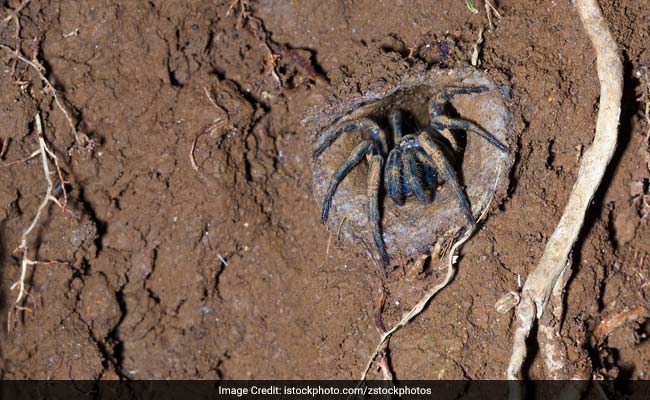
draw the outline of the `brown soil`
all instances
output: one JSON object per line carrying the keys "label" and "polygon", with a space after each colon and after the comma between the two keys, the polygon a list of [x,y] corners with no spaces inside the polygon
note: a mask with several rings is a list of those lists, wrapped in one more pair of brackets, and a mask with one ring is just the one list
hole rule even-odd
{"label": "brown soil", "polygon": [[[383,291],[387,295],[383,318],[389,326],[415,303],[424,289],[441,278],[439,270],[412,271],[408,263],[385,272],[369,259],[364,247],[340,241],[319,223],[319,207],[311,193],[311,146],[301,119],[343,96],[360,96],[378,87],[377,77],[394,76],[420,62],[434,68],[463,68],[468,65],[479,30],[488,24],[481,0],[474,2],[481,13],[474,15],[458,0],[389,2],[365,1],[251,1],[245,13],[237,5],[228,16],[229,2],[200,1],[88,2],[33,0],[20,14],[20,45],[26,57],[39,56],[81,130],[99,143],[93,153],[78,149],[65,119],[33,71],[22,62],[12,71],[13,60],[3,49],[0,73],[0,138],[10,141],[2,163],[24,158],[37,149],[33,118],[40,109],[47,139],[62,160],[70,192],[67,213],[53,206],[29,242],[40,259],[68,263],[36,266],[29,274],[31,312],[18,313],[0,339],[2,377],[9,378],[61,379],[160,378],[358,378],[379,337],[373,318]],[[475,236],[463,247],[455,280],[433,300],[423,313],[390,340],[391,364],[398,378],[504,378],[512,340],[513,316],[496,312],[494,302],[517,286],[535,266],[561,214],[577,172],[581,154],[592,140],[599,92],[593,49],[582,30],[578,16],[570,1],[540,2],[501,0],[494,31],[485,31],[480,58],[488,75],[511,89],[516,155],[507,193]],[[647,378],[650,366],[649,327],[644,321],[650,293],[649,123],[644,118],[644,73],[650,74],[649,32],[650,3],[632,0],[600,1],[625,58],[626,76],[619,148],[572,257],[574,273],[569,283],[562,337],[567,346],[588,351],[593,370],[608,376]],[[4,323],[16,296],[9,288],[19,277],[20,255],[13,253],[46,191],[39,158],[0,169],[1,315]],[[592,334],[599,324],[627,310],[642,310],[607,336]],[[11,20],[0,32],[0,43],[16,47],[15,24]],[[540,362],[531,362],[528,376],[542,376]],[[198,135],[194,153],[198,171],[190,161],[190,147]],[[21,1],[5,0],[0,5],[14,9]],[[579,363],[582,351],[573,351],[569,361]]]}

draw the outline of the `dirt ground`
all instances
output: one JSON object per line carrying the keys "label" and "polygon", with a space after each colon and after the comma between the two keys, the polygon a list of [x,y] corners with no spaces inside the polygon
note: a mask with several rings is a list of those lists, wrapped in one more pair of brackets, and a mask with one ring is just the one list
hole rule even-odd
{"label": "dirt ground", "polygon": [[[517,150],[506,196],[494,205],[483,226],[461,250],[456,277],[413,322],[396,334],[390,343],[391,366],[397,378],[504,379],[512,342],[513,314],[496,312],[494,305],[503,294],[516,289],[534,267],[561,214],[576,176],[581,154],[593,138],[599,93],[594,54],[571,1],[495,0],[500,16],[489,31],[483,0],[474,1],[479,14],[470,13],[463,1],[288,0],[235,2],[215,1],[30,1],[19,14],[20,28],[17,42],[15,19],[0,25],[0,43],[41,61],[78,130],[97,143],[93,151],[79,147],[65,118],[31,66],[13,60],[9,51],[0,49],[0,139],[7,144],[2,165],[27,157],[39,148],[33,118],[41,112],[46,140],[61,160],[69,201],[64,212],[53,204],[29,237],[30,257],[53,262],[29,268],[29,311],[12,312],[16,292],[9,289],[20,276],[21,253],[15,252],[47,189],[40,157],[0,168],[1,377],[5,378],[76,379],[358,378],[379,338],[374,318],[382,293],[386,296],[383,321],[390,326],[417,301],[423,290],[441,279],[439,270],[412,271],[407,263],[385,271],[369,259],[365,248],[340,240],[319,223],[320,210],[311,189],[311,145],[301,119],[344,95],[360,95],[418,65],[436,69],[468,66],[480,29],[484,38],[479,54],[482,71],[512,89],[510,106],[516,118],[511,145]],[[646,119],[650,78],[650,1],[602,0],[604,11],[620,47],[625,64],[625,85],[619,146],[572,257],[574,272],[568,284],[562,340],[570,349],[569,364],[579,365],[587,354],[589,371],[607,377],[645,379],[650,372],[650,326],[645,321],[650,293],[650,120]],[[638,314],[604,336],[596,334],[598,326],[631,310]],[[539,354],[527,367],[529,377],[543,377]],[[1,22],[22,1],[2,0]],[[61,183],[57,181],[54,195],[62,199]]]}

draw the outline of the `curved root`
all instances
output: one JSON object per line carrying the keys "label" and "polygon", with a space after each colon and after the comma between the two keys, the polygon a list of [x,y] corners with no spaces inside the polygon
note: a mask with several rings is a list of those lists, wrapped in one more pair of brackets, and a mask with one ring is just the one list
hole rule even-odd
{"label": "curved root", "polygon": [[[615,41],[603,16],[597,0],[576,0],[575,4],[586,32],[596,50],[597,70],[601,88],[599,110],[593,144],[585,153],[579,169],[577,179],[559,223],[549,240],[539,264],[527,279],[522,290],[521,301],[516,308],[517,326],[515,330],[513,348],[507,372],[508,379],[513,380],[518,379],[527,352],[526,341],[535,322],[541,318],[550,299],[560,296],[566,282],[561,276],[568,276],[569,254],[582,227],[587,208],[601,182],[607,166],[615,152],[623,84],[622,65]],[[564,361],[560,355],[550,354],[545,357],[554,372],[561,369]],[[552,352],[556,346],[547,344],[544,350]],[[511,397],[517,397],[515,393],[511,393]]]}

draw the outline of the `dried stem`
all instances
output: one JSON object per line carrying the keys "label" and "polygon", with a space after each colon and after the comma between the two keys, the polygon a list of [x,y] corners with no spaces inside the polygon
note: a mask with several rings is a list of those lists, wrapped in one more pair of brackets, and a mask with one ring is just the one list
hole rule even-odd
{"label": "dried stem", "polygon": [[[538,265],[525,282],[522,292],[521,301],[516,308],[517,326],[515,330],[513,348],[507,372],[508,379],[513,380],[518,379],[527,351],[526,342],[535,320],[541,318],[554,289],[569,267],[568,257],[583,224],[586,211],[603,177],[605,170],[615,151],[622,93],[622,65],[616,44],[596,0],[576,0],[576,6],[585,29],[596,51],[597,69],[601,90],[599,110],[593,144],[585,153],[579,169],[577,179],[559,223],[547,244],[543,255]],[[521,398],[521,392],[517,390],[511,393],[511,398]]]}

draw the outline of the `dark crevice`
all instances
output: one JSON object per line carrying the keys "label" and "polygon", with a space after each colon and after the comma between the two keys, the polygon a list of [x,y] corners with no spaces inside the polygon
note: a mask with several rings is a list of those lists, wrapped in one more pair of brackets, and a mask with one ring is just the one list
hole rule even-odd
{"label": "dark crevice", "polygon": [[[225,76],[224,72],[217,68],[212,67],[210,73],[216,76],[218,80],[232,82],[237,90],[237,94],[252,105],[254,109],[258,107],[264,111],[263,115],[264,114],[270,111],[270,106],[262,100],[253,95],[252,93],[243,89],[240,83],[234,80],[229,79]],[[251,126],[254,126],[261,116],[251,121]]]}
{"label": "dark crevice", "polygon": [[86,199],[85,194],[85,190],[82,185],[78,185],[78,201],[84,213],[87,214],[91,221],[95,224],[96,230],[96,237],[94,241],[94,245],[96,246],[97,256],[99,255],[103,248],[102,242],[102,238],[106,235],[107,231],[107,223],[98,218],[97,214],[90,202]]}
{"label": "dark crevice", "polygon": [[127,378],[127,375],[123,372],[124,352],[124,343],[120,337],[119,330],[120,326],[126,317],[128,313],[123,291],[124,285],[114,294],[121,313],[121,317],[113,329],[108,333],[107,338],[112,343],[112,356],[111,358],[115,366],[116,372],[122,378]]}

